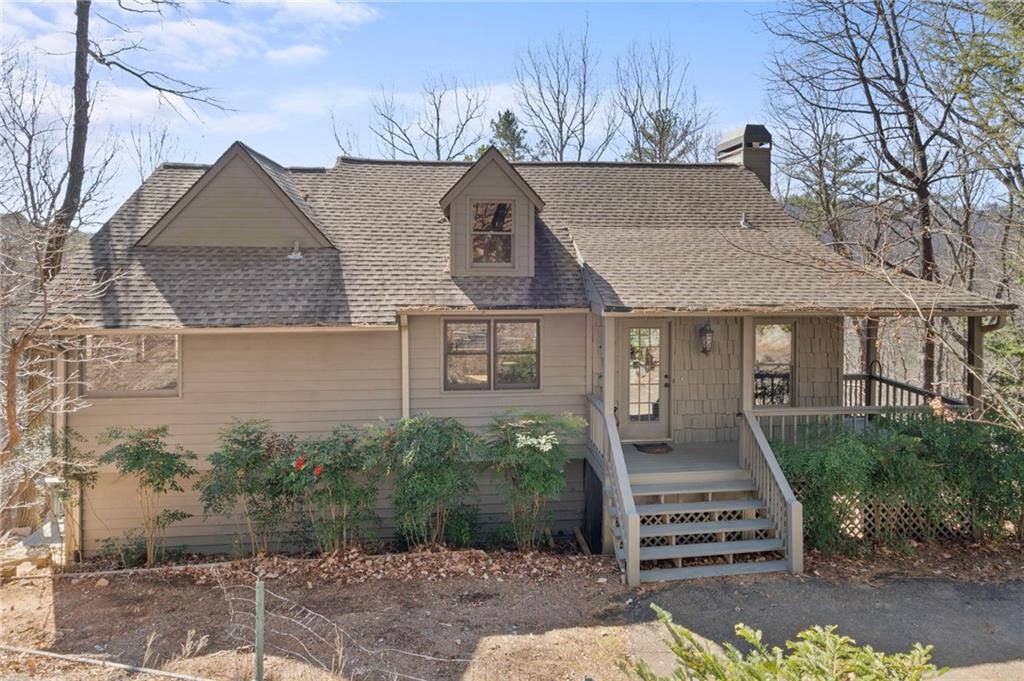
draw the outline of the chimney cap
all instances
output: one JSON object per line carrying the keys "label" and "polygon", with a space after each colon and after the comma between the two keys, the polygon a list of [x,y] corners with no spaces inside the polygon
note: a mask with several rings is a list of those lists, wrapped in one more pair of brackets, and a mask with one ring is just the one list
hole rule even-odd
{"label": "chimney cap", "polygon": [[763,124],[748,124],[723,134],[720,142],[716,148],[719,154],[746,146],[756,146],[770,145],[773,137]]}

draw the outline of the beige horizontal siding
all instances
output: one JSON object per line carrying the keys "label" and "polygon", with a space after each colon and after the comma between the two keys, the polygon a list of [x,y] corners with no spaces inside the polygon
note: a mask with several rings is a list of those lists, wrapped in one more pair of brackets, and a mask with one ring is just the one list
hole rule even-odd
{"label": "beige horizontal siding", "polygon": [[268,419],[276,430],[304,436],[323,434],[339,423],[358,427],[400,417],[400,370],[399,337],[397,330],[327,333],[198,335],[181,337],[182,397],[93,398],[89,407],[68,416],[68,426],[86,437],[87,447],[99,453],[94,439],[110,425],[139,426],[169,425],[172,441],[200,454],[199,468],[205,468],[204,458],[217,448],[217,433],[236,419]]}
{"label": "beige horizontal siding", "polygon": [[[239,516],[215,516],[204,519],[198,493],[187,484],[185,492],[165,495],[161,507],[189,512],[194,515],[169,527],[166,533],[165,547],[191,552],[239,554],[246,553],[248,541],[244,520]],[[126,534],[141,529],[141,515],[133,481],[113,473],[102,473],[94,487],[86,491],[84,499],[83,530],[85,557],[94,556],[106,538],[122,539]],[[566,487],[558,499],[548,504],[552,532],[568,533],[582,522],[583,508],[583,461],[574,458],[566,466]],[[477,478],[477,490],[465,500],[479,509],[479,529],[481,538],[485,538],[508,522],[506,505],[500,490],[500,482],[494,474],[481,466]],[[395,537],[393,501],[393,486],[385,480],[380,486],[376,512],[381,522],[378,534],[378,539],[387,540]],[[281,542],[286,543],[290,538],[288,528],[282,528]]]}
{"label": "beige horizontal siding", "polygon": [[443,374],[442,317],[411,317],[409,324],[410,354],[410,407],[413,414],[430,413],[437,416],[458,418],[468,426],[478,430],[484,429],[495,415],[510,409],[519,409],[557,413],[568,412],[586,416],[585,402],[587,373],[586,350],[586,334],[587,314],[570,315],[542,315],[540,336],[541,386],[539,390],[450,391],[442,390]]}
{"label": "beige horizontal siding", "polygon": [[228,162],[218,174],[183,208],[154,240],[152,245],[171,246],[265,246],[290,247],[297,241],[301,247],[316,247],[320,245],[307,226],[303,225],[296,216],[296,210],[285,203],[286,199],[278,195],[268,184],[269,180],[259,177],[253,163],[238,155]]}

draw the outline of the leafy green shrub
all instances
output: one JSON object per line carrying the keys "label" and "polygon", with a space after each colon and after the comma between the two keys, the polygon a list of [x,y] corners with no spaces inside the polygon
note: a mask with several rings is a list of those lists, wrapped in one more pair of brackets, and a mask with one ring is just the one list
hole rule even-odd
{"label": "leafy green shrub", "polygon": [[565,437],[580,432],[586,423],[582,418],[568,413],[560,415],[508,412],[495,418],[491,425],[487,451],[489,461],[502,476],[502,492],[509,506],[509,512],[516,545],[521,550],[533,549],[544,527],[546,502],[557,497],[566,484],[565,473],[567,455],[563,442]]}
{"label": "leafy green shrub", "polygon": [[[909,511],[926,519],[931,527],[940,527],[952,507],[970,508],[972,529],[981,536],[997,537],[1004,533],[1007,520],[1019,523],[1024,509],[1024,441],[1019,433],[991,424],[933,417],[911,420],[883,418],[873,422],[861,433],[853,433],[845,428],[821,431],[798,443],[775,443],[775,452],[789,482],[797,489],[804,508],[804,530],[808,546],[827,552],[856,550],[858,539],[843,534],[842,526],[853,523],[868,504],[879,513]],[[871,540],[900,545],[911,539],[929,538],[906,534],[914,528],[896,523],[878,523]]]}
{"label": "leafy green shrub", "polygon": [[158,510],[162,496],[171,491],[184,491],[179,482],[192,476],[197,472],[188,461],[196,458],[195,454],[180,447],[169,449],[165,441],[168,434],[168,426],[147,428],[109,428],[98,438],[101,445],[114,444],[99,460],[104,464],[113,464],[120,474],[136,478],[138,494],[143,517],[143,529],[146,545],[146,566],[153,566],[162,535],[167,526],[191,516],[183,511],[166,509]]}
{"label": "leafy green shrub", "polygon": [[268,421],[259,420],[237,421],[219,433],[219,447],[209,458],[211,469],[198,480],[196,487],[199,492],[205,515],[224,514],[240,509],[245,520],[251,549],[254,554],[268,551],[270,542],[285,521],[289,520],[295,507],[294,489],[288,484],[288,473],[296,459],[296,438],[291,435],[273,433]]}
{"label": "leafy green shrub", "polygon": [[435,546],[443,543],[451,513],[474,487],[472,456],[478,445],[478,438],[455,419],[421,415],[400,420],[392,426],[376,429],[372,435],[376,455],[384,464],[389,474],[394,476],[394,505],[397,527],[411,546]]}
{"label": "leafy green shrub", "polygon": [[642,659],[632,666],[622,665],[625,671],[641,681],[680,681],[694,679],[705,681],[823,681],[855,679],[859,681],[921,681],[939,676],[947,670],[938,670],[931,662],[931,646],[915,645],[909,653],[887,654],[873,650],[870,646],[858,646],[854,640],[835,633],[835,626],[809,628],[797,634],[797,641],[786,641],[785,650],[775,647],[769,648],[761,641],[761,633],[741,624],[736,625],[736,634],[749,646],[749,652],[744,653],[730,643],[723,643],[724,654],[719,656],[698,640],[694,633],[673,623],[670,613],[652,605],[672,638],[667,644],[675,657],[675,667],[670,677],[658,677]]}
{"label": "leafy green shrub", "polygon": [[351,427],[338,426],[327,437],[307,439],[298,444],[295,457],[287,475],[287,486],[309,517],[318,548],[324,553],[346,550],[354,539],[364,538],[376,519],[373,509],[376,498],[376,489],[373,470],[363,436]]}
{"label": "leafy green shrub", "polygon": [[465,503],[451,509],[445,529],[444,541],[446,545],[456,548],[467,548],[477,543],[479,539],[479,508]]}
{"label": "leafy green shrub", "polygon": [[135,568],[145,564],[147,551],[146,536],[141,532],[136,530],[125,534],[121,539],[110,537],[103,539],[96,555],[99,560],[112,564],[119,568]]}

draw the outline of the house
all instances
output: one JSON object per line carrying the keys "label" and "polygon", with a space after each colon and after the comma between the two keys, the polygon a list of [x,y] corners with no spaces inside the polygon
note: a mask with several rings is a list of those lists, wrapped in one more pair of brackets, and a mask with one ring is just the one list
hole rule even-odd
{"label": "house", "polygon": [[[980,366],[984,318],[1007,315],[1008,305],[898,274],[867,271],[839,257],[797,226],[769,193],[771,139],[765,127],[751,124],[722,140],[717,164],[510,163],[492,148],[474,163],[339,159],[332,168],[287,168],[236,142],[212,165],[165,163],[154,172],[66,267],[62,276],[116,276],[102,298],[76,304],[77,335],[105,336],[139,348],[134,361],[107,368],[63,356],[63,372],[84,367],[83,385],[90,407],[55,418],[92,441],[108,425],[169,425],[174,441],[205,456],[215,448],[217,433],[234,418],[270,418],[276,429],[303,435],[322,433],[341,422],[355,426],[427,412],[482,429],[493,415],[510,408],[575,412],[590,419],[587,437],[574,447],[566,491],[553,508],[556,530],[585,525],[593,541],[619,556],[629,582],[801,568],[801,508],[771,453],[770,437],[810,418],[857,419],[894,405],[920,405],[932,395],[874,374],[870,360],[863,376],[844,377],[844,318],[929,314],[969,317],[971,357]],[[68,540],[85,555],[139,525],[133,488],[108,469],[77,504],[78,530]],[[171,497],[167,504],[197,515],[168,529],[169,542],[196,551],[229,551],[242,533],[233,518],[202,519],[195,491]],[[493,479],[482,472],[478,502],[487,521],[501,516]],[[970,381],[972,401],[981,397],[977,382]],[[640,451],[660,442],[662,454]]]}

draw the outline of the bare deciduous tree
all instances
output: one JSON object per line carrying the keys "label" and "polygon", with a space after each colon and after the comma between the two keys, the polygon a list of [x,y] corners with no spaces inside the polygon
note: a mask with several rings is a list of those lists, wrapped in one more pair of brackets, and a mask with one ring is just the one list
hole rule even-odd
{"label": "bare deciduous tree", "polygon": [[645,47],[633,43],[624,57],[616,58],[616,72],[614,102],[622,117],[621,134],[627,144],[623,160],[655,163],[712,161],[705,154],[711,146],[708,142],[711,111],[700,106],[695,89],[686,86],[687,64],[678,59],[670,43],[650,41]]}
{"label": "bare deciduous tree", "polygon": [[[949,150],[943,131],[950,122],[958,88],[934,88],[932,68],[923,60],[926,42],[931,39],[931,4],[898,0],[824,0],[793,3],[772,13],[766,23],[769,30],[786,43],[777,60],[776,78],[787,83],[791,93],[813,107],[818,102],[847,114],[850,131],[844,138],[868,147],[884,163],[879,167],[880,177],[913,200],[919,277],[934,282],[939,274],[934,241],[935,220],[932,196],[935,183],[942,177]],[[923,347],[922,383],[929,389],[934,385],[935,340],[929,328]]]}
{"label": "bare deciduous tree", "polygon": [[381,152],[392,158],[402,157],[420,160],[461,160],[485,138],[484,120],[489,95],[486,90],[463,82],[454,76],[432,75],[423,82],[421,100],[411,107],[404,106],[397,100],[394,92],[383,91],[372,101],[374,116],[369,128],[376,138]]}
{"label": "bare deciduous tree", "polygon": [[535,150],[541,158],[558,161],[596,160],[604,154],[613,140],[618,128],[618,122],[613,107],[607,106],[596,77],[598,57],[592,50],[588,29],[576,39],[571,39],[560,33],[552,40],[540,46],[531,46],[517,57],[515,69],[516,101],[524,123],[539,139]]}
{"label": "bare deciduous tree", "polygon": [[129,125],[127,147],[126,151],[140,183],[144,182],[160,164],[178,152],[178,141],[166,124],[159,127],[147,127],[137,123],[133,120]]}

